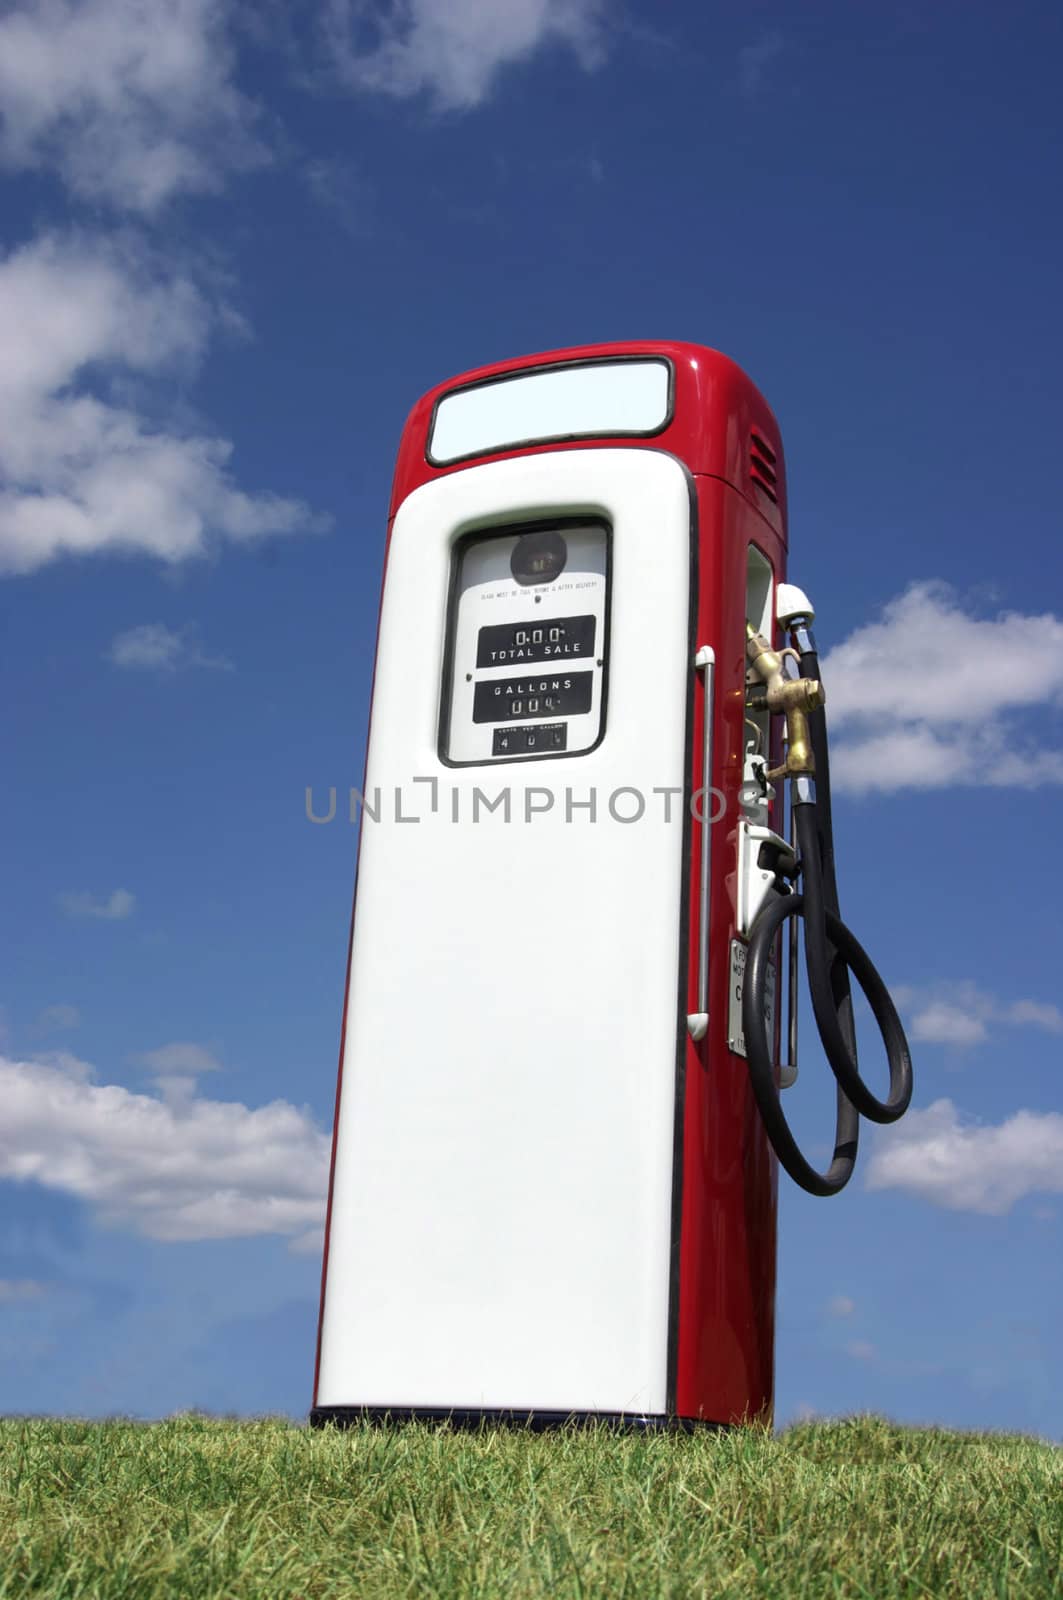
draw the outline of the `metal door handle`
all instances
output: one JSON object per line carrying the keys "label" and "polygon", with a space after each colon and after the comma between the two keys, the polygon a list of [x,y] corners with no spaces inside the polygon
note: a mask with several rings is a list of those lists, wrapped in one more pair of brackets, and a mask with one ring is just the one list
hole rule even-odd
{"label": "metal door handle", "polygon": [[695,667],[704,673],[703,726],[701,779],[702,806],[701,815],[702,842],[699,889],[699,940],[697,976],[697,1011],[687,1016],[687,1026],[692,1039],[699,1041],[706,1036],[709,1021],[708,1008],[709,974],[712,811],[712,781],[715,653],[711,646],[706,645],[699,648],[695,656]]}

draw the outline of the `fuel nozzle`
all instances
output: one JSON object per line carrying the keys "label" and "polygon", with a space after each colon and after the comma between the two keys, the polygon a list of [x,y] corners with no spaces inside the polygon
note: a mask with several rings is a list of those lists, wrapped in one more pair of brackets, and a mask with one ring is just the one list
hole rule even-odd
{"label": "fuel nozzle", "polygon": [[747,658],[755,681],[747,688],[747,704],[751,708],[783,713],[786,723],[786,757],[782,766],[766,773],[768,779],[814,774],[814,762],[808,728],[807,713],[823,705],[826,699],[820,680],[786,676],[785,662],[788,657],[797,660],[792,650],[778,651],[747,621]]}

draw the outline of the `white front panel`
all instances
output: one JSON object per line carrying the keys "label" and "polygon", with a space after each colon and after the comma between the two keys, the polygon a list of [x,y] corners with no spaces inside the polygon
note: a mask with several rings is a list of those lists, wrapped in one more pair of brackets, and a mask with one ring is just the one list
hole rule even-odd
{"label": "white front panel", "polygon": [[[387,567],[368,756],[367,800],[380,791],[380,820],[363,820],[317,1404],[664,1412],[666,1401],[675,1075],[680,1025],[682,805],[653,792],[685,785],[689,651],[690,498],[683,468],[652,449],[564,451],[468,468],[416,490],[397,512]],[[442,675],[453,547],[463,534],[526,519],[600,518],[611,531],[610,661],[604,738],[592,751],[547,760],[450,768],[438,759]],[[474,805],[509,789],[509,814]],[[647,807],[640,821],[622,824],[638,804],[623,788],[637,787]],[[597,820],[565,803],[596,796]]]}
{"label": "white front panel", "polygon": [[514,445],[556,438],[655,432],[668,421],[670,400],[670,368],[661,359],[637,359],[536,370],[461,390],[444,397],[437,405],[428,444],[429,460],[442,464]]}

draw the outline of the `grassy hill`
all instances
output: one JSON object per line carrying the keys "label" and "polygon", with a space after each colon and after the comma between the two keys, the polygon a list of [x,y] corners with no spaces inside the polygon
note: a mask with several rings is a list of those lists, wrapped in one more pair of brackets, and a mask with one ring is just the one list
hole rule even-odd
{"label": "grassy hill", "polygon": [[875,1417],[798,1425],[778,1437],[761,1428],[720,1434],[635,1436],[600,1430],[454,1432],[420,1427],[310,1431],[279,1420],[240,1422],[187,1415],[161,1423],[0,1420],[0,1597],[199,1600],[318,1600],[324,1597],[588,1597],[803,1597],[961,1597],[965,1600],[1063,1596],[1063,1449],[1027,1438],[902,1428]]}

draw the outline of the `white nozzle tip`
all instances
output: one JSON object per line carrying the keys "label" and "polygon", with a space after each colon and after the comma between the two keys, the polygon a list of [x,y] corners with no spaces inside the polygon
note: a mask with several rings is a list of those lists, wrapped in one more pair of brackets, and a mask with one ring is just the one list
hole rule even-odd
{"label": "white nozzle tip", "polygon": [[778,622],[784,629],[795,619],[800,618],[810,623],[814,620],[814,607],[803,590],[797,586],[787,583],[779,583],[776,590],[776,614]]}

